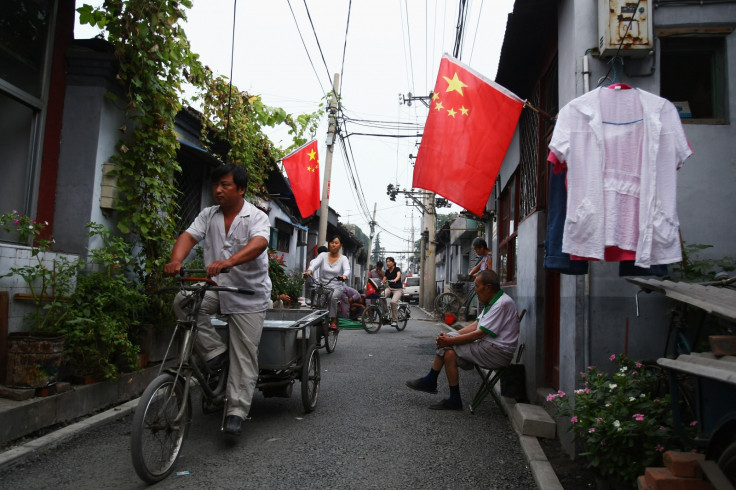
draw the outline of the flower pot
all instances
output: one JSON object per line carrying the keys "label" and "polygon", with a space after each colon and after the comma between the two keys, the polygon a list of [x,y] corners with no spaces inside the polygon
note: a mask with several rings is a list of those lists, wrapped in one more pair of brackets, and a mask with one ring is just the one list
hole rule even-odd
{"label": "flower pot", "polygon": [[36,333],[20,332],[8,334],[7,385],[13,387],[19,387],[42,388],[56,382],[61,364],[64,347],[64,335],[53,333]]}

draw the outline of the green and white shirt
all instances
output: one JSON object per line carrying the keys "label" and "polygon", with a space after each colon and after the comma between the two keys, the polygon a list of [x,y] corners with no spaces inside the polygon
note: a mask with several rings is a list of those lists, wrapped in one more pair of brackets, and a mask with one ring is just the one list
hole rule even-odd
{"label": "green and white shirt", "polygon": [[498,293],[481,312],[478,318],[478,328],[487,334],[480,340],[491,342],[500,349],[506,352],[513,353],[517,347],[520,330],[517,308],[512,298],[500,290]]}

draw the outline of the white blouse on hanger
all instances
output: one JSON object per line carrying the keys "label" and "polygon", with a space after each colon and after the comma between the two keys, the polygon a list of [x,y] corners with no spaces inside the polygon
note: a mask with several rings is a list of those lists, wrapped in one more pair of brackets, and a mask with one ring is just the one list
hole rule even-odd
{"label": "white blouse on hanger", "polygon": [[636,265],[641,267],[682,261],[679,237],[679,222],[676,209],[676,171],[692,153],[676,109],[672,103],[658,96],[638,89],[620,90],[598,88],[570,102],[561,109],[549,147],[556,157],[567,164],[567,215],[564,228],[562,251],[577,256],[603,260],[606,246],[636,251]]}

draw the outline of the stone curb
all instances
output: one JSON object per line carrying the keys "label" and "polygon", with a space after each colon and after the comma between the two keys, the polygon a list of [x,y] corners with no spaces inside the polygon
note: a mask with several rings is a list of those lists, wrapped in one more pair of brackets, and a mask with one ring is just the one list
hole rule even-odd
{"label": "stone curb", "polygon": [[122,417],[134,411],[140,399],[137,398],[98,414],[23,444],[0,454],[0,471],[4,471],[27,460],[39,451],[48,451],[88,430],[104,424],[114,419]]}

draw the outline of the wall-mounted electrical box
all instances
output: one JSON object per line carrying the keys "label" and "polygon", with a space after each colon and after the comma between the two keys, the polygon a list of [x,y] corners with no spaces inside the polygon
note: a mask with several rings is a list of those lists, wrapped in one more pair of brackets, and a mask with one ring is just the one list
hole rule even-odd
{"label": "wall-mounted electrical box", "polygon": [[617,55],[623,57],[645,57],[654,49],[654,36],[652,18],[650,7],[653,0],[598,0],[598,12],[599,56],[604,57],[611,57]]}

